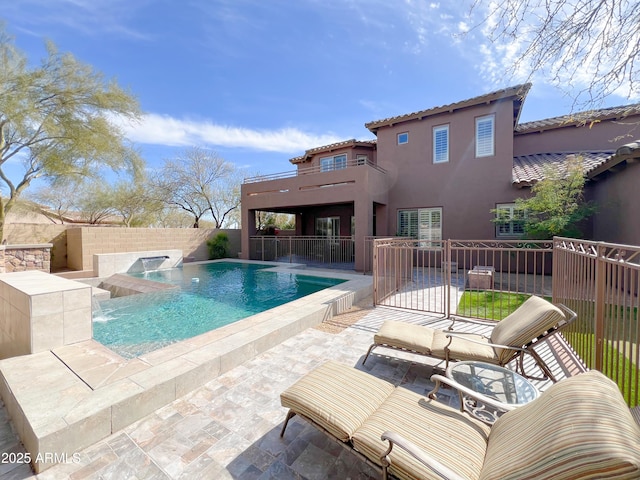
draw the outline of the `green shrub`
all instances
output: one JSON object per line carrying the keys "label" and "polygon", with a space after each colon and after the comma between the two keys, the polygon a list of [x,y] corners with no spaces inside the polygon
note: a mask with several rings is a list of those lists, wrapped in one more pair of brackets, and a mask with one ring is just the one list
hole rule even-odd
{"label": "green shrub", "polygon": [[228,249],[229,239],[226,233],[221,232],[212,238],[207,241],[207,245],[209,254],[209,259],[219,259],[224,258],[228,256]]}

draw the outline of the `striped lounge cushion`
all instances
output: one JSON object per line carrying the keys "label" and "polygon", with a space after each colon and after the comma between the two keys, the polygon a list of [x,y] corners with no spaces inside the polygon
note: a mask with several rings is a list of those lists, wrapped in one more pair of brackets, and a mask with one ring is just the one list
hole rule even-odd
{"label": "striped lounge cushion", "polygon": [[454,337],[446,337],[451,332],[445,331],[436,331],[433,338],[432,351],[433,355],[440,358],[445,358],[445,349],[449,348],[449,359],[459,361],[470,360],[483,361],[495,364],[500,364],[499,359],[493,347],[487,345],[487,339],[481,335],[473,334],[464,334],[464,336]]}
{"label": "striped lounge cushion", "polygon": [[[565,318],[564,313],[556,306],[544,299],[536,296],[530,296],[519,308],[499,322],[493,329],[491,335],[491,343],[521,347],[556,325]],[[500,349],[497,353],[501,363],[506,364],[513,356],[514,352],[510,350]]]}
{"label": "striped lounge cushion", "polygon": [[[399,386],[369,419],[354,433],[352,442],[355,448],[373,462],[380,465],[382,455],[388,447],[388,443],[381,440],[381,434],[386,431],[396,432],[417,445],[427,453],[465,478],[477,479],[481,469],[485,454],[490,427],[457,410]],[[389,456],[391,464],[389,471],[396,477],[403,479],[431,479],[440,478],[401,448],[395,447]]]}
{"label": "striped lounge cushion", "polygon": [[374,343],[378,345],[388,345],[413,351],[428,355],[430,355],[434,332],[431,328],[399,321],[385,321],[380,329],[374,336]]}
{"label": "striped lounge cushion", "polygon": [[384,401],[394,389],[394,385],[357,369],[334,361],[328,361],[303,377],[281,394],[281,405],[308,418],[326,430],[335,437],[344,442],[349,441],[356,430]]}
{"label": "striped lounge cushion", "polygon": [[505,414],[492,426],[485,462],[480,476],[482,480],[497,479],[506,480],[541,479],[640,479],[640,427],[635,422],[616,385],[599,372],[592,371],[563,380],[549,388],[537,400]]}

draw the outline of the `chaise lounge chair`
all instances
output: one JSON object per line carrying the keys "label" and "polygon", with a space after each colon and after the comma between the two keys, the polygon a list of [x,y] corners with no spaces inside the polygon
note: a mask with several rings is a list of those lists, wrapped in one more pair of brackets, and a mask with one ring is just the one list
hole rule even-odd
{"label": "chaise lounge chair", "polygon": [[555,382],[555,377],[534,348],[577,318],[577,314],[562,304],[555,305],[537,296],[532,296],[512,313],[499,322],[493,322],[465,319],[465,322],[494,326],[489,337],[473,334],[452,331],[456,321],[450,326],[448,331],[442,331],[423,326],[397,321],[385,321],[378,333],[374,335],[374,340],[363,360],[363,365],[375,347],[384,347],[401,350],[445,360],[445,369],[451,361],[476,360],[503,366],[518,358],[520,373],[529,378],[536,378],[524,372],[524,354],[530,355],[542,371],[543,375],[540,379],[548,378]]}
{"label": "chaise lounge chair", "polygon": [[[598,371],[583,373],[554,384],[537,399],[504,414],[491,426],[438,401],[392,384],[349,366],[331,360],[305,376],[281,394],[281,404],[290,409],[280,436],[284,436],[287,424],[295,414],[302,417],[381,472],[383,480],[391,476],[404,480],[446,478],[450,480],[529,479],[543,480],[616,479],[640,479],[640,430],[616,385]],[[457,388],[454,381],[438,376],[438,380]],[[490,400],[477,395],[483,401]]]}

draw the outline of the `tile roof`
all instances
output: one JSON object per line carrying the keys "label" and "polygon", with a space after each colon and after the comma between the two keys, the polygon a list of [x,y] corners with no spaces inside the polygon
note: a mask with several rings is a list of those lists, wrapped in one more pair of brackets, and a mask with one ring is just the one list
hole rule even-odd
{"label": "tile roof", "polygon": [[590,171],[605,163],[614,153],[613,151],[591,151],[589,152],[577,152],[543,153],[527,155],[514,157],[513,161],[512,180],[515,185],[520,187],[529,186],[538,181],[542,180],[546,169],[551,167],[558,169],[562,167],[570,156],[582,156],[583,160],[583,166],[585,174]]}
{"label": "tile roof", "polygon": [[640,103],[631,105],[621,106],[581,112],[529,122],[523,123],[516,126],[515,131],[516,134],[521,134],[571,126],[580,126],[608,119],[620,119],[632,115],[636,115],[640,114]]}
{"label": "tile roof", "polygon": [[452,112],[457,110],[512,97],[516,97],[519,101],[514,111],[514,117],[516,124],[520,113],[521,106],[531,86],[529,83],[519,85],[499,90],[465,100],[453,103],[411,113],[387,118],[366,123],[364,126],[374,133],[382,126],[388,126],[407,121],[419,119],[445,112]]}
{"label": "tile roof", "polygon": [[356,147],[360,146],[365,147],[372,147],[376,145],[377,141],[376,139],[370,140],[362,140],[350,139],[347,140],[327,145],[313,148],[306,150],[304,154],[290,159],[289,161],[293,164],[301,163],[309,159],[314,154],[324,152],[328,152],[347,147]]}
{"label": "tile roof", "polygon": [[593,178],[611,169],[617,165],[635,160],[640,160],[640,140],[636,140],[636,141],[626,144],[618,148],[615,153],[599,164],[591,166],[585,172],[589,178]]}

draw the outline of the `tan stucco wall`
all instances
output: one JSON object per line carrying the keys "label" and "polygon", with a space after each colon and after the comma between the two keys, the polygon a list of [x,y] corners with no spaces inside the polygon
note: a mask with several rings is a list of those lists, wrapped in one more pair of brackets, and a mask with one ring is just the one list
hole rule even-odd
{"label": "tan stucco wall", "polygon": [[591,238],[596,241],[603,241],[629,245],[640,245],[640,198],[637,193],[640,182],[640,162],[629,163],[625,168],[617,167],[616,172],[600,176],[596,182],[590,182],[587,186],[587,197],[597,203],[598,210],[592,221],[593,230]]}
{"label": "tan stucco wall", "polygon": [[[397,231],[398,210],[421,208],[442,207],[442,238],[495,238],[495,228],[490,211],[499,203],[510,203],[523,192],[512,188],[512,173],[513,109],[511,100],[438,115],[379,129],[378,134],[378,164],[388,172],[389,193],[386,230],[380,227],[378,234],[394,235]],[[490,114],[495,114],[495,156],[475,158],[475,118]],[[433,126],[449,125],[449,162],[433,164]],[[397,133],[409,133],[409,143],[397,145]]]}
{"label": "tan stucco wall", "polygon": [[182,249],[184,257],[196,261],[208,260],[207,240],[219,232],[226,232],[229,237],[229,257],[237,257],[240,247],[240,230],[190,229],[159,229],[135,228],[94,227],[77,227],[69,229],[67,233],[68,251],[68,267],[73,270],[93,270],[93,254],[150,251],[172,249]]}

